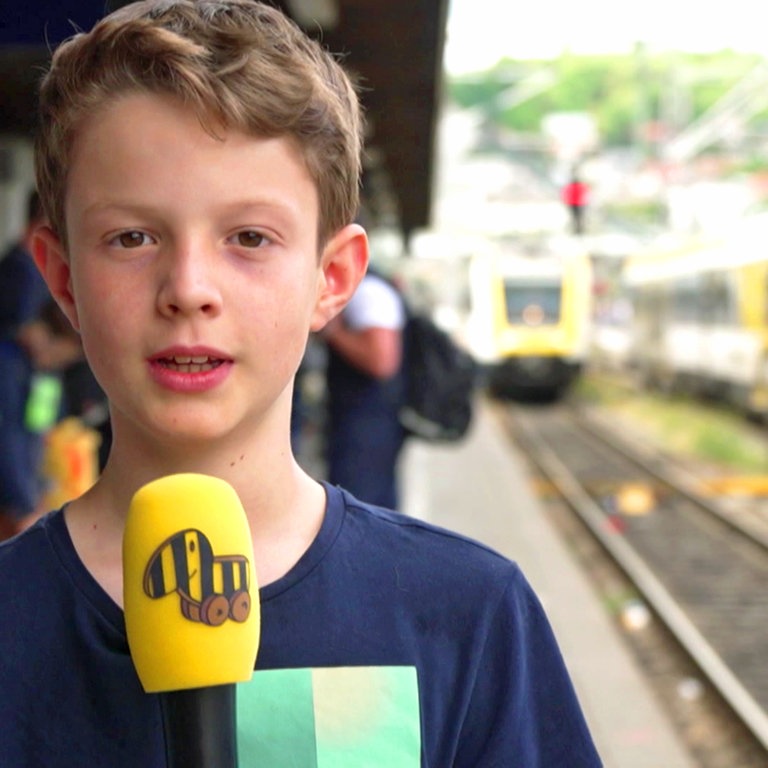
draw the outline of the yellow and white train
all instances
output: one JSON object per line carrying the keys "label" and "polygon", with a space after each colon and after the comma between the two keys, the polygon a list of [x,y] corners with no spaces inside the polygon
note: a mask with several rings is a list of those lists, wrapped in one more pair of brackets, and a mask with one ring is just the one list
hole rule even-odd
{"label": "yellow and white train", "polygon": [[556,243],[546,242],[534,248],[509,249],[476,257],[470,265],[469,280],[471,303],[471,349],[486,371],[488,390],[495,396],[525,399],[554,400],[564,395],[580,374],[588,353],[591,328],[592,298],[592,267],[590,258],[577,239],[568,238]]}
{"label": "yellow and white train", "polygon": [[765,417],[768,413],[768,216],[761,214],[750,218],[728,234],[649,251],[632,257],[624,263],[623,280],[633,307],[627,361],[641,383],[668,391],[683,391],[719,398],[735,405],[754,416]]}

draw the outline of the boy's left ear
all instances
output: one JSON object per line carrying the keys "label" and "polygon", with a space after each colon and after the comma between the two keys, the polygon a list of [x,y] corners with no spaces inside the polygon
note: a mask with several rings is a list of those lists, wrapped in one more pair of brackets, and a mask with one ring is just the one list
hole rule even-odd
{"label": "boy's left ear", "polygon": [[338,231],[325,246],[321,255],[317,300],[312,318],[311,331],[319,331],[335,316],[342,310],[357,288],[367,269],[369,255],[367,235],[364,229],[358,224],[350,224]]}

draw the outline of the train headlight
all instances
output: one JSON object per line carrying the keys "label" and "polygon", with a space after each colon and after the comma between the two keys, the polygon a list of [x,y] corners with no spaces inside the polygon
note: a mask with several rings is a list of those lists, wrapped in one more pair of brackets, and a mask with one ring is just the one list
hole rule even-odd
{"label": "train headlight", "polygon": [[522,318],[525,324],[529,326],[538,326],[543,323],[545,316],[543,308],[537,304],[529,304],[522,310]]}

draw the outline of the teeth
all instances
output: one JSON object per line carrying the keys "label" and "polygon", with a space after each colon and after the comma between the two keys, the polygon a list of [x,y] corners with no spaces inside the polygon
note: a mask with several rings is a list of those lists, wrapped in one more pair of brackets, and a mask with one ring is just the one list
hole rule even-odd
{"label": "teeth", "polygon": [[220,361],[211,359],[207,356],[180,356],[176,355],[165,360],[167,366],[183,373],[196,373],[213,369],[219,365]]}
{"label": "teeth", "polygon": [[191,363],[197,365],[201,365],[205,364],[210,361],[208,356],[174,356],[170,359],[175,363],[181,365],[188,365]]}

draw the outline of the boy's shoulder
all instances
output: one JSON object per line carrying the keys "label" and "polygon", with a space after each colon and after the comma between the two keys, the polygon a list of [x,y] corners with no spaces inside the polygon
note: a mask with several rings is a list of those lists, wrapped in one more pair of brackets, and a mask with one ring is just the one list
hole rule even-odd
{"label": "boy's shoulder", "polygon": [[399,511],[369,503],[356,497],[350,492],[337,486],[334,490],[340,493],[345,510],[349,514],[355,516],[359,515],[370,525],[380,530],[384,536],[386,531],[393,536],[414,537],[421,538],[438,548],[466,548],[482,559],[510,561],[488,545],[460,532],[443,527],[428,520],[412,516]]}
{"label": "boy's shoulder", "polygon": [[60,550],[55,541],[66,530],[61,509],[47,514],[22,533],[0,543],[0,600],[7,601],[21,600],[26,593],[37,594],[41,605],[55,592],[60,581],[62,562],[60,556]]}
{"label": "boy's shoulder", "polygon": [[68,606],[75,603],[77,591],[61,558],[61,549],[53,540],[58,535],[53,530],[65,529],[62,513],[58,511],[47,515],[23,532],[0,543],[0,604],[3,614],[14,618],[0,625],[0,676],[8,688],[7,674],[23,661],[25,670],[49,653],[52,642],[65,645],[62,632],[71,633],[73,624]]}
{"label": "boy's shoulder", "polygon": [[463,592],[477,590],[484,592],[496,589],[504,592],[512,584],[522,585],[525,580],[517,564],[487,545],[462,534],[398,512],[365,503],[344,490],[336,489],[341,495],[344,507],[343,537],[348,545],[356,547],[361,558],[365,558],[368,569],[397,567],[402,578],[406,575],[438,590],[453,586]]}
{"label": "boy's shoulder", "polygon": [[0,542],[0,572],[4,572],[10,568],[14,568],[17,562],[26,560],[33,553],[38,553],[48,546],[46,531],[51,518],[62,513],[60,510],[48,514],[38,520],[31,526],[20,534]]}

